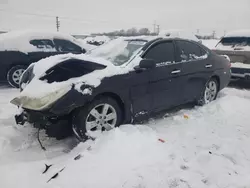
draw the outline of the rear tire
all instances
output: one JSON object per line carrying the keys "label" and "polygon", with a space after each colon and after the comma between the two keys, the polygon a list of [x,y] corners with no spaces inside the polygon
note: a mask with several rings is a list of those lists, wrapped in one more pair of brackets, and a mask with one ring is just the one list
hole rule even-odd
{"label": "rear tire", "polygon": [[8,82],[12,87],[19,88],[19,84],[21,76],[25,70],[26,70],[27,66],[21,65],[18,65],[14,66],[8,71],[7,76],[7,80]]}
{"label": "rear tire", "polygon": [[84,141],[88,139],[88,136],[85,134],[89,131],[94,131],[98,130],[101,131],[110,130],[118,126],[122,123],[122,118],[123,116],[122,111],[118,103],[113,98],[107,97],[100,97],[89,104],[73,112],[72,119],[72,125],[73,131],[76,136],[80,141]]}
{"label": "rear tire", "polygon": [[207,104],[213,101],[217,98],[217,95],[219,91],[218,82],[215,78],[211,78],[206,84],[202,93],[201,98],[197,101],[198,105],[199,105],[203,106],[201,105]]}

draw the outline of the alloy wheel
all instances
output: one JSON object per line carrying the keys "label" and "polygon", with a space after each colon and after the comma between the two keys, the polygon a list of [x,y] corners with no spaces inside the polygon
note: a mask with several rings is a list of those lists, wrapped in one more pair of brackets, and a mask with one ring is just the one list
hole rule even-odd
{"label": "alloy wheel", "polygon": [[217,93],[217,83],[213,80],[212,80],[207,83],[204,95],[204,99],[206,104],[214,100],[215,100]]}
{"label": "alloy wheel", "polygon": [[23,69],[17,69],[17,71],[16,69],[12,75],[12,79],[14,83],[19,84],[20,83],[20,79],[25,70]]}
{"label": "alloy wheel", "polygon": [[100,130],[102,131],[107,130],[107,131],[112,129],[115,127],[117,120],[117,113],[114,107],[109,104],[105,103],[106,104],[100,104],[91,109],[87,116],[85,124],[86,124],[86,131],[91,131]]}

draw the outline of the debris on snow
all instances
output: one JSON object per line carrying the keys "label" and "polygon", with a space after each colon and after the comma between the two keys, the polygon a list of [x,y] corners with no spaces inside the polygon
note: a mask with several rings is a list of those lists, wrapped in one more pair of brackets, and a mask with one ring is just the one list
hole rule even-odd
{"label": "debris on snow", "polygon": [[52,165],[49,165],[45,164],[45,169],[42,174],[45,174],[49,169]]}
{"label": "debris on snow", "polygon": [[159,138],[158,140],[163,143],[165,143],[165,140]]}

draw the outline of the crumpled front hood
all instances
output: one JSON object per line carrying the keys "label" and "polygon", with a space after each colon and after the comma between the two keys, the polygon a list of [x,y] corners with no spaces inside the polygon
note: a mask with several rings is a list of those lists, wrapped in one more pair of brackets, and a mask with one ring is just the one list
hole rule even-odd
{"label": "crumpled front hood", "polygon": [[[41,61],[37,63],[39,64],[34,64],[33,70],[34,76],[32,80],[26,85],[20,95],[11,101],[15,105],[34,110],[43,110],[50,107],[54,103],[65,95],[72,89],[81,88],[82,84],[93,88],[99,87],[97,86],[101,84],[102,79],[106,77],[110,77],[114,75],[125,74],[132,70],[131,70],[126,67],[121,67],[112,65],[109,61],[84,55],[78,55],[69,54],[58,57],[46,58],[50,61]],[[69,77],[68,79],[68,74],[60,73],[61,69],[63,71],[70,69],[75,66],[74,63],[77,65],[78,60],[82,61],[83,69],[81,70],[85,71],[85,67],[87,72],[79,76]],[[73,73],[73,74],[78,73],[80,68],[77,67]],[[60,62],[63,65],[65,61],[67,66],[61,66]],[[41,62],[45,64],[48,63],[49,65],[42,66]],[[80,91],[78,91],[84,95],[87,93]],[[57,60],[57,62],[50,60]],[[90,92],[86,94],[91,95]],[[55,76],[53,79],[53,75]]]}
{"label": "crumpled front hood", "polygon": [[30,66],[26,72],[30,71],[33,75],[29,81],[23,76],[21,80],[26,80],[26,83],[21,83],[22,89],[23,89],[19,96],[12,100],[11,103],[26,108],[36,110],[40,110],[46,108],[55,102],[73,88],[71,87],[75,84],[88,82],[89,81],[94,83],[89,85],[95,85],[97,80],[89,78],[93,75],[98,75],[108,67],[112,67],[111,63],[105,60],[97,58],[93,58],[85,55],[80,55],[66,54],[64,55],[59,55],[44,59]]}
{"label": "crumpled front hood", "polygon": [[36,76],[41,76],[48,70],[64,61],[71,59],[76,59],[82,61],[86,61],[95,63],[103,65],[108,67],[109,66],[114,66],[111,62],[101,58],[93,57],[83,54],[64,54],[60,55],[57,55],[46,58],[43,59],[37,62],[36,62],[34,67],[33,72],[35,75]]}

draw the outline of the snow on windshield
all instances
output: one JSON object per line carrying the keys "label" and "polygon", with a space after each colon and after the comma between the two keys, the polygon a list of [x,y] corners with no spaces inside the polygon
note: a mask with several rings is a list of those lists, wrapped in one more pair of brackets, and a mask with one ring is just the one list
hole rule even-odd
{"label": "snow on windshield", "polygon": [[146,40],[140,39],[131,39],[119,38],[112,41],[97,48],[89,53],[91,56],[100,57],[110,61],[115,65],[118,66],[123,64],[127,62],[132,56],[136,54],[136,52],[142,48],[147,42]]}

